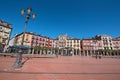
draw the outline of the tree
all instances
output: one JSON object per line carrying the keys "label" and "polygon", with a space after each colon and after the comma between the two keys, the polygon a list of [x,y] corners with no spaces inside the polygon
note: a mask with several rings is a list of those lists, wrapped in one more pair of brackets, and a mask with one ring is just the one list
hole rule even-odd
{"label": "tree", "polygon": [[39,54],[38,53],[40,47],[39,46],[35,46],[34,49],[35,54]]}

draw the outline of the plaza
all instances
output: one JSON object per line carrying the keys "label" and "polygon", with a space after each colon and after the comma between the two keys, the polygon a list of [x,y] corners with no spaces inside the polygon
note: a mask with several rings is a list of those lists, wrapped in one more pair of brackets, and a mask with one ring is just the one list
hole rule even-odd
{"label": "plaza", "polygon": [[[67,56],[49,57],[43,57],[43,56],[40,58],[31,58],[26,61],[23,66],[23,67],[17,70],[13,69],[12,66],[15,60],[14,56],[13,58],[9,57],[5,57],[1,56],[0,59],[0,80],[15,80],[13,79],[22,80],[119,80],[120,78],[120,58],[105,58],[97,59],[93,57],[89,56]],[[27,59],[23,59],[23,63],[25,60]]]}

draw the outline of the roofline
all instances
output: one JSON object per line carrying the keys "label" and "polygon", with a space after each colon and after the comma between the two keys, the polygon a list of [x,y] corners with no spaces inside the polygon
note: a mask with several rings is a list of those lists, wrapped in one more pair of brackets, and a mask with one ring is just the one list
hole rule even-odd
{"label": "roofline", "polygon": [[[52,39],[52,38],[45,36],[39,35],[41,34],[36,34],[32,32],[25,32],[25,34],[29,34],[42,37],[45,38],[47,38]],[[15,37],[22,35],[24,32],[21,33],[16,35]]]}

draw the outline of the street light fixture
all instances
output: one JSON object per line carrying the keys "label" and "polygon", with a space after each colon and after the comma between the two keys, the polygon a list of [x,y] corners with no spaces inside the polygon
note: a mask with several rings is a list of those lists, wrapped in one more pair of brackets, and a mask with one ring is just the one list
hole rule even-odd
{"label": "street light fixture", "polygon": [[[24,31],[22,39],[22,41],[21,45],[23,45],[24,41],[24,38],[26,30],[27,25],[30,18],[35,19],[36,15],[37,14],[33,13],[31,14],[32,10],[33,9],[29,7],[28,9],[27,7],[27,11],[25,23]],[[21,11],[21,15],[24,16],[25,14],[25,10],[23,8]],[[30,16],[32,15],[32,17]]]}
{"label": "street light fixture", "polygon": [[[32,12],[32,8],[29,7],[29,8],[27,8],[27,10],[24,9],[21,9],[21,14],[23,16],[25,15],[26,16],[26,20],[25,20],[24,32],[22,37],[22,42],[21,42],[21,45],[19,49],[20,49],[16,58],[16,60],[13,66],[13,68],[21,68],[22,67],[22,53],[23,53],[22,48],[24,44],[24,37],[25,37],[26,27],[27,27],[28,22],[30,18],[35,19],[36,16],[36,14],[30,12]],[[25,12],[27,13],[25,14]],[[27,11],[27,12],[26,11]],[[32,16],[31,16],[32,15]]]}

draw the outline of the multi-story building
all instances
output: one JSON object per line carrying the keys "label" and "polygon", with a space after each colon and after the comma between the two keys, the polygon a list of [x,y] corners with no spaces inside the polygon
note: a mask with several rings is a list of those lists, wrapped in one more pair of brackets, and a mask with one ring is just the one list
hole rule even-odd
{"label": "multi-story building", "polygon": [[[53,47],[50,49],[54,49],[53,48],[57,50],[58,48],[59,50],[58,54],[59,53],[61,55],[87,55],[85,56],[91,55],[95,55],[97,51],[98,52],[100,50],[106,50],[104,51],[113,50],[119,50],[120,48],[120,39],[118,38],[112,39],[112,37],[107,35],[98,35],[93,38],[88,38],[82,39],[80,42],[80,39],[76,38],[70,38],[66,35],[60,35],[58,38],[52,39],[48,37],[39,35],[34,33],[28,32],[26,32],[24,38],[23,45],[26,46],[30,46],[28,47],[32,48],[36,46],[43,47]],[[15,40],[16,45],[21,45],[22,41],[23,33],[16,35],[14,40]]]}
{"label": "multi-story building", "polygon": [[[32,36],[35,34],[26,32],[24,37],[23,44],[25,46],[31,46],[31,42]],[[15,37],[15,44],[19,46],[20,45],[22,44],[23,33],[19,33],[21,34],[17,34]]]}
{"label": "multi-story building", "polygon": [[[23,42],[23,46],[27,47],[31,50],[29,52],[30,54],[33,49],[33,47],[37,46],[42,47],[52,47],[52,39],[48,37],[39,35],[31,32],[26,32],[24,38]],[[22,42],[23,33],[21,33],[15,36],[15,44],[18,46],[20,46]]]}
{"label": "multi-story building", "polygon": [[52,39],[52,47],[55,48],[59,48],[59,39],[57,37],[56,39]]}
{"label": "multi-story building", "polygon": [[103,49],[102,45],[103,45],[101,40],[93,39],[92,38],[93,48],[95,50],[99,50]]}
{"label": "multi-story building", "polygon": [[90,55],[94,55],[98,49],[99,50],[102,49],[102,41],[100,40],[88,38],[84,39],[82,39],[81,44],[81,54],[86,56]]}
{"label": "multi-story building", "polygon": [[53,40],[53,45],[54,47],[58,47],[59,49],[63,49],[63,52],[62,50],[61,55],[79,55],[81,51],[79,50],[81,50],[80,43],[80,39],[76,38],[70,38],[66,35],[60,35],[59,37]]}
{"label": "multi-story building", "polygon": [[73,54],[74,55],[80,55],[81,53],[81,48],[80,39],[76,38],[68,38],[67,41],[66,45],[68,48],[72,48]]}
{"label": "multi-story building", "polygon": [[[12,25],[7,22],[0,20],[0,45],[1,43],[3,47],[7,46],[9,42],[10,37],[12,29],[11,26]],[[4,49],[5,51],[5,48]]]}
{"label": "multi-story building", "polygon": [[[34,33],[28,32],[26,32],[24,37],[23,44],[23,45],[31,47],[39,46],[42,47],[51,47],[52,45],[52,39],[51,39],[48,37],[39,35]],[[23,33],[19,34],[15,36],[15,41],[17,45],[21,45],[22,41]]]}
{"label": "multi-story building", "polygon": [[102,42],[102,49],[106,50],[110,49],[108,50],[113,50],[112,37],[107,35],[98,35],[95,37],[97,40],[101,40]]}
{"label": "multi-story building", "polygon": [[112,39],[113,46],[113,50],[120,50],[120,39],[116,38],[114,39]]}
{"label": "multi-story building", "polygon": [[9,46],[14,46],[15,44],[15,37],[14,37],[10,39],[9,42]]}
{"label": "multi-story building", "polygon": [[80,49],[79,50],[81,49],[80,44],[80,39],[76,38],[69,38],[68,37],[66,46],[69,47],[76,49]]}
{"label": "multi-story building", "polygon": [[88,56],[86,55],[91,55],[94,50],[93,43],[93,39],[87,38],[86,39],[82,39],[81,43],[81,47],[82,55]]}
{"label": "multi-story building", "polygon": [[34,35],[33,37],[32,35],[31,45],[32,47],[36,46],[45,47],[51,47],[52,45],[52,39],[49,38],[49,37],[38,35]]}
{"label": "multi-story building", "polygon": [[63,48],[67,47],[67,44],[66,46],[68,37],[67,35],[60,35],[58,39],[59,43],[59,48]]}

